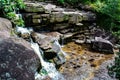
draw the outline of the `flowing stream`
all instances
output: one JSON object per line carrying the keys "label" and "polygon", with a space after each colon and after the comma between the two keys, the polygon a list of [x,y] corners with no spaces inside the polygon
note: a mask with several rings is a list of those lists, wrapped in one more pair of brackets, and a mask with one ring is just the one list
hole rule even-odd
{"label": "flowing stream", "polygon": [[68,55],[61,49],[61,45],[59,43],[57,39],[56,38],[53,42],[52,47],[53,51],[57,53],[57,56],[58,58],[61,62],[62,63],[66,62],[66,58]]}

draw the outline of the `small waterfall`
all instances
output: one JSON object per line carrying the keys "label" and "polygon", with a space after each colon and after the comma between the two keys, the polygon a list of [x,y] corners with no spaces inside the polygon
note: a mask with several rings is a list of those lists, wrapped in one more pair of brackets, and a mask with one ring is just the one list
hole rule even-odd
{"label": "small waterfall", "polygon": [[64,47],[64,36],[61,36],[61,47]]}
{"label": "small waterfall", "polygon": [[41,65],[42,65],[42,69],[40,70],[40,74],[36,73],[36,75],[35,80],[40,80],[44,78],[44,77],[48,75],[51,79],[52,77],[52,80],[64,80],[63,76],[57,71],[54,64],[52,63],[51,63],[44,61],[43,56],[42,58],[43,51],[40,49],[38,44],[36,43],[31,43],[31,46],[40,59]]}
{"label": "small waterfall", "polygon": [[[63,75],[59,73],[56,69],[55,65],[52,63],[50,63],[44,60],[42,55],[44,54],[42,50],[40,49],[38,44],[33,42],[32,38],[30,38],[31,44],[31,46],[35,52],[38,56],[40,60],[40,62],[42,66],[42,68],[39,73],[37,71],[35,75],[35,80],[39,80],[43,79],[47,76],[48,76],[53,80],[65,80],[63,76],[61,76]],[[31,29],[20,27],[17,26],[16,28],[16,32],[21,33],[19,34],[23,34],[27,33],[31,34]],[[59,42],[55,40],[55,41],[54,45],[55,43],[60,50],[56,51],[56,50],[54,51],[58,52],[59,57],[61,53],[65,55],[65,54],[62,50],[59,43],[57,43]],[[63,58],[60,57],[61,61]]]}
{"label": "small waterfall", "polygon": [[16,17],[17,19],[22,18],[22,16],[19,12],[17,15],[16,13]]}
{"label": "small waterfall", "polygon": [[23,34],[26,33],[30,34],[33,30],[31,29],[33,28],[25,28],[16,26],[16,32],[19,33]]}
{"label": "small waterfall", "polygon": [[52,47],[53,51],[57,53],[57,56],[62,63],[63,63],[67,60],[65,58],[68,56],[61,48],[60,44],[59,44],[58,40],[55,39],[52,44]]}

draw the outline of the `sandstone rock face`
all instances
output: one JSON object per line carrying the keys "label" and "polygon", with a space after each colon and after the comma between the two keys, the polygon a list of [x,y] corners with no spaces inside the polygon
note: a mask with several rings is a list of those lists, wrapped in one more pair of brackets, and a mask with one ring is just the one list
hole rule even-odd
{"label": "sandstone rock face", "polygon": [[[26,6],[24,15],[25,17],[25,23],[29,26],[34,26],[32,25],[39,26],[41,23],[41,26],[45,26],[46,25],[47,27],[47,24],[53,23],[57,24],[55,23],[61,23],[65,22],[69,24],[75,24],[75,25],[81,22],[82,21],[94,21],[96,19],[96,15],[94,13],[90,12],[78,11],[80,10],[75,11],[74,9],[70,9],[62,8],[53,4],[49,3],[41,2],[27,2],[27,0],[25,4],[28,6]],[[53,25],[52,27],[54,27]]]}

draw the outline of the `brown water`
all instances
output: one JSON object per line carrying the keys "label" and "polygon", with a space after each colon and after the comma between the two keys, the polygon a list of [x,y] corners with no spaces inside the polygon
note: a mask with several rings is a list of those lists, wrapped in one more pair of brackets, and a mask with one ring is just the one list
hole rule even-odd
{"label": "brown water", "polygon": [[94,76],[95,74],[93,73],[97,70],[99,70],[99,68],[103,62],[110,60],[112,60],[114,56],[114,54],[103,53],[99,52],[95,52],[90,50],[90,45],[86,45],[84,44],[80,45],[73,43],[75,42],[71,42],[67,44],[63,47],[63,51],[65,51],[69,56],[69,57],[66,63],[61,66],[60,69],[61,73],[66,76],[64,77],[68,80],[91,80]]}

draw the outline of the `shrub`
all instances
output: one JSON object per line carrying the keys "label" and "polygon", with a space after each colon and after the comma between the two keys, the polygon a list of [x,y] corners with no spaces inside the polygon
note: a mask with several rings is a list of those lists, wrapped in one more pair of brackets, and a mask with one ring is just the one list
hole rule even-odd
{"label": "shrub", "polygon": [[91,8],[92,6],[93,8],[98,14],[99,18],[98,22],[100,26],[101,26],[107,30],[110,30],[112,32],[114,32],[112,33],[119,37],[120,35],[120,24],[116,24],[120,22],[120,14],[119,16],[120,10],[120,0],[96,0],[95,2],[91,2],[90,4]]}
{"label": "shrub", "polygon": [[20,10],[18,9],[23,9],[25,6],[23,1],[21,0],[0,0],[0,9],[2,12],[3,16],[9,19],[16,25],[20,26],[24,26],[24,20],[23,22],[22,18],[17,18],[16,13],[18,11]]}
{"label": "shrub", "polygon": [[118,56],[115,58],[114,65],[113,65],[110,67],[108,67],[109,71],[110,72],[108,72],[110,76],[114,77],[120,80],[120,52],[117,53]]}

